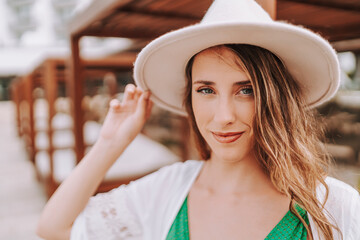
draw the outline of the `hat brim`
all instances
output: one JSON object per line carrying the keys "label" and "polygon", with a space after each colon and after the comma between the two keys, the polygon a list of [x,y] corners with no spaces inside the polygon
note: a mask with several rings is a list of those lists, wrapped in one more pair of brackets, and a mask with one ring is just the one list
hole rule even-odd
{"label": "hat brim", "polygon": [[340,73],[336,53],[328,42],[318,35],[304,28],[281,22],[272,22],[268,23],[220,23],[204,25],[199,24],[186,27],[166,34],[149,43],[139,54],[134,65],[134,78],[137,85],[144,90],[150,90],[152,94],[151,99],[161,107],[181,115],[187,115],[183,105],[184,90],[186,85],[185,69],[188,62],[193,55],[209,47],[224,44],[250,44],[264,48],[274,53],[281,59],[292,75],[302,88],[305,95],[305,99],[309,107],[315,107],[330,99],[336,92],[340,83]]}

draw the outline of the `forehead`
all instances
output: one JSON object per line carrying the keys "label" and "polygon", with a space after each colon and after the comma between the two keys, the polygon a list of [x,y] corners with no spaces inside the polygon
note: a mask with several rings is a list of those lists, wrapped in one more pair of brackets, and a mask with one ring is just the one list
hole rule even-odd
{"label": "forehead", "polygon": [[244,71],[244,65],[237,54],[235,53],[230,49],[224,46],[214,46],[216,47],[211,47],[204,50],[200,52],[196,55],[194,59],[194,63],[204,62],[204,59],[211,59],[215,60],[221,63],[225,63],[236,70],[239,70]]}
{"label": "forehead", "polygon": [[198,53],[197,56],[201,55],[214,54],[218,55],[219,57],[223,56],[224,57],[231,58],[235,58],[237,57],[235,53],[230,49],[227,47],[223,45],[219,45],[221,46],[216,46],[205,49]]}
{"label": "forehead", "polygon": [[238,56],[231,50],[223,46],[213,47],[202,51],[195,56],[192,68],[192,72],[193,82],[195,79],[193,78],[205,78],[209,80],[213,78],[218,79],[223,79],[227,76],[234,75],[233,79],[238,79],[240,74],[242,79],[247,77],[247,73],[242,69],[244,69],[243,64]]}

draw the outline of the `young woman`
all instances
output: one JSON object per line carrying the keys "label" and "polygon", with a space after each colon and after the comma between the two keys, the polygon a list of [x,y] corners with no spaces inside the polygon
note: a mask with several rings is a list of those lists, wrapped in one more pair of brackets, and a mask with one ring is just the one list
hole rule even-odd
{"label": "young woman", "polygon": [[[339,86],[339,72],[335,53],[326,41],[307,30],[287,24],[273,22],[263,10],[252,0],[216,0],[200,24],[169,33],[150,43],[140,54],[135,65],[135,79],[140,88],[128,84],[122,103],[113,99],[98,141],[49,201],[40,220],[38,230],[39,235],[47,239],[176,239],[360,239],[360,198],[358,192],[342,182],[326,176],[328,158],[319,139],[320,129],[311,108],[331,98]],[[202,161],[191,160],[169,166],[141,179],[107,193],[91,197],[108,169],[140,131],[151,109],[150,94],[153,101],[167,109],[189,117]]]}

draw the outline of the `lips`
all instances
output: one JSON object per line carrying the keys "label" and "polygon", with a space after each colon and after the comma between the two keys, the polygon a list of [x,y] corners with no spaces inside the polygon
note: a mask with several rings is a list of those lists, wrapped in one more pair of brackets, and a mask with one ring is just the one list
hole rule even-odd
{"label": "lips", "polygon": [[231,143],[235,141],[241,137],[241,135],[245,132],[229,132],[225,133],[219,132],[211,132],[214,138],[220,143]]}

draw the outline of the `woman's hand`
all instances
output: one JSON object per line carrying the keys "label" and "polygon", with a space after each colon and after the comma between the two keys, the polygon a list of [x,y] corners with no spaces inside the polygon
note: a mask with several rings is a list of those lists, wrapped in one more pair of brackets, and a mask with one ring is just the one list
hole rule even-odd
{"label": "woman's hand", "polygon": [[106,117],[102,128],[100,134],[99,141],[111,143],[109,144],[115,146],[121,141],[122,142],[126,141],[129,144],[136,136],[140,132],[149,116],[152,108],[152,103],[149,99],[150,95],[150,91],[143,92],[132,84],[126,86],[124,95],[123,99],[121,103],[117,99],[113,99],[110,103],[110,108],[108,113]]}

